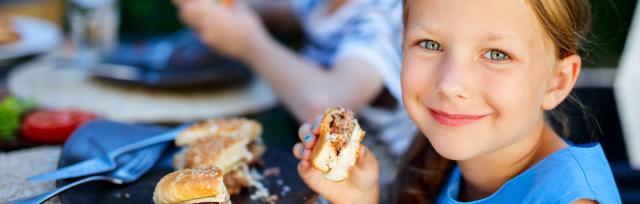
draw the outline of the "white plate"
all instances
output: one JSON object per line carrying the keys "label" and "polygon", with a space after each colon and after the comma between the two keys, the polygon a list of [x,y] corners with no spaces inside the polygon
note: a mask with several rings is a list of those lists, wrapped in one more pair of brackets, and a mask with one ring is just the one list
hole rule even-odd
{"label": "white plate", "polygon": [[278,101],[276,96],[266,82],[257,78],[244,86],[225,89],[207,89],[187,91],[154,89],[118,85],[96,80],[86,73],[72,68],[62,68],[50,60],[44,58],[22,64],[11,71],[7,78],[7,83],[10,93],[20,98],[31,99],[41,106],[51,108],[70,108],[90,111],[109,119],[119,121],[147,123],[178,123],[218,117],[245,115],[264,111],[276,105]]}
{"label": "white plate", "polygon": [[30,17],[14,16],[11,23],[14,30],[20,37],[19,41],[9,44],[0,46],[0,65],[14,59],[31,55],[40,54],[53,50],[61,44],[62,40],[62,33],[59,27],[47,21]]}

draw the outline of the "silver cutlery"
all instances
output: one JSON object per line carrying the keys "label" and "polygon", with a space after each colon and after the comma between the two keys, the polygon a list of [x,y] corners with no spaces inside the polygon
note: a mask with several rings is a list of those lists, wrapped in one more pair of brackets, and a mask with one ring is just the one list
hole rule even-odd
{"label": "silver cutlery", "polygon": [[167,145],[168,144],[157,144],[157,145],[142,149],[128,162],[117,169],[103,175],[96,175],[82,179],[50,191],[32,197],[15,200],[10,202],[10,204],[23,204],[42,203],[56,195],[66,190],[84,183],[95,181],[107,181],[116,184],[121,184],[130,183],[138,179],[152,167],[161,155],[162,152]]}
{"label": "silver cutlery", "polygon": [[115,158],[125,153],[152,145],[160,143],[174,140],[177,135],[178,134],[188,127],[188,125],[183,125],[171,131],[136,142],[116,149],[106,154],[65,167],[59,169],[55,171],[33,176],[26,178],[30,181],[46,181],[71,178],[85,176],[109,171],[115,169],[117,165]]}

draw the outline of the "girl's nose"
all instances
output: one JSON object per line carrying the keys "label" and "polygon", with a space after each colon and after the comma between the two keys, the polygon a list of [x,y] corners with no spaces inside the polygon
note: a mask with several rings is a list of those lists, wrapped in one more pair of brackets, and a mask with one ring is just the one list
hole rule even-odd
{"label": "girl's nose", "polygon": [[437,90],[438,94],[447,98],[451,100],[467,99],[472,96],[467,85],[470,81],[470,78],[468,77],[471,64],[458,57],[448,56],[444,58],[442,65],[438,74],[437,86]]}

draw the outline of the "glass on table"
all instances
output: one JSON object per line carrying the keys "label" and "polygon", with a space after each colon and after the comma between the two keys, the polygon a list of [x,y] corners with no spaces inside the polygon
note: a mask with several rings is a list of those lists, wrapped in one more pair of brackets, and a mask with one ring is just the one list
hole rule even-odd
{"label": "glass on table", "polygon": [[73,50],[76,59],[87,62],[96,62],[100,60],[103,55],[107,53],[112,49],[116,47],[118,40],[118,31],[120,16],[119,18],[118,0],[69,0],[69,10],[68,17],[70,28],[70,33]]}

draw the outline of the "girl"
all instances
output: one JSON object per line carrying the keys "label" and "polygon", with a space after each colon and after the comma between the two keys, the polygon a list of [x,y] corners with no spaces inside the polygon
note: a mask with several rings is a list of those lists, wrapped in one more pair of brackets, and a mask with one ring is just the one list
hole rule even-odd
{"label": "girl", "polygon": [[[392,202],[451,203],[467,202],[484,203],[621,203],[611,171],[599,144],[577,146],[565,140],[551,129],[544,116],[567,98],[581,70],[581,59],[577,51],[590,23],[589,5],[587,0],[530,0],[518,1],[496,0],[470,1],[454,0],[406,0],[404,6],[405,26],[403,44],[404,55],[401,79],[403,102],[411,118],[428,140],[419,142],[427,149],[417,158],[408,158],[410,164],[422,163],[417,166],[403,166],[398,182],[400,191]],[[299,174],[310,188],[334,203],[376,203],[379,199],[377,180],[378,168],[374,156],[363,148],[362,155],[348,180],[336,183],[324,179],[320,173],[308,164],[318,131],[308,123],[299,128],[303,143],[294,146],[294,155],[302,160],[298,168]]]}

